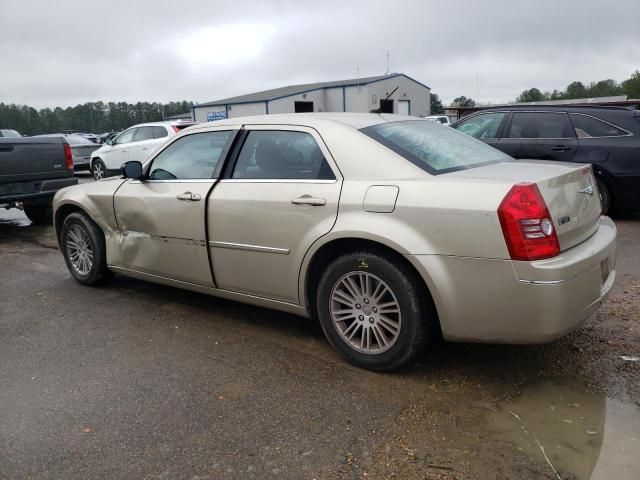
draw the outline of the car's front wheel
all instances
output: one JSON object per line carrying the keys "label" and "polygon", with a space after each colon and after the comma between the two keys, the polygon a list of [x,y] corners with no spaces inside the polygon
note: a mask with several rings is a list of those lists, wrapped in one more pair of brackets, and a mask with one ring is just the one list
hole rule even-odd
{"label": "car's front wheel", "polygon": [[329,341],[345,359],[359,367],[380,371],[395,370],[408,364],[423,350],[431,334],[431,328],[436,322],[435,313],[428,298],[428,293],[423,291],[415,275],[408,266],[377,253],[362,251],[343,255],[334,260],[326,269],[319,282],[317,294],[317,312],[323,330]]}
{"label": "car's front wheel", "polygon": [[112,272],[107,268],[105,239],[102,230],[89,218],[84,213],[74,212],[65,217],[61,230],[60,245],[63,252],[65,261],[70,272],[79,283],[91,286],[101,284],[111,278]]}
{"label": "car's front wheel", "polygon": [[98,158],[98,159],[94,160],[94,161],[91,168],[93,176],[95,180],[99,180],[106,177],[107,175],[107,170],[105,165],[102,160]]}

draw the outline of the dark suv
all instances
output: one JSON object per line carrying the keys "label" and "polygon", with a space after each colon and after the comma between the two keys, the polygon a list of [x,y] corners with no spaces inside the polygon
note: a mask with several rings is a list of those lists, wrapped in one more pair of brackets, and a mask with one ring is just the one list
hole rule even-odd
{"label": "dark suv", "polygon": [[488,108],[465,117],[451,126],[487,143],[517,159],[531,159],[554,160],[578,163],[591,163],[595,172],[604,212],[614,210],[618,213],[640,212],[640,111],[617,107],[579,106],[557,106],[527,105]]}

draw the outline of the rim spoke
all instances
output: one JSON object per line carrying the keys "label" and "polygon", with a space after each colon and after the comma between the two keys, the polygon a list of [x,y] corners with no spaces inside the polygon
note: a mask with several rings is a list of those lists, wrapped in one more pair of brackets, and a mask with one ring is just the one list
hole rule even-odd
{"label": "rim spoke", "polygon": [[355,305],[355,298],[354,298],[343,291],[339,290],[336,290],[333,294],[333,300],[337,302],[338,303],[345,304],[351,306]]}

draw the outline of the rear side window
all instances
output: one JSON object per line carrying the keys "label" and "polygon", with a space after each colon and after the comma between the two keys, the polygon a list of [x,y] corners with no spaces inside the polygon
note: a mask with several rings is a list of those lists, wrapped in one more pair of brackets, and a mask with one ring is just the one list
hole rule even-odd
{"label": "rear side window", "polygon": [[156,139],[163,138],[168,136],[168,133],[165,127],[159,126],[153,126],[153,138]]}
{"label": "rear side window", "polygon": [[155,157],[150,168],[148,178],[152,180],[198,179],[208,179],[213,178],[216,167],[225,148],[232,134],[231,130],[199,133],[185,136],[175,141]]}
{"label": "rear side window", "polygon": [[575,138],[570,122],[566,113],[526,112],[514,112],[507,136],[507,138],[514,138],[534,139],[538,138],[545,139]]}
{"label": "rear side window", "polygon": [[627,132],[615,126],[590,116],[582,114],[576,114],[572,113],[570,116],[577,137],[582,138],[600,137],[623,136],[628,134]]}
{"label": "rear side window", "polygon": [[142,141],[149,140],[154,138],[153,131],[153,127],[148,126],[144,126],[137,129],[137,132],[134,137],[133,141],[137,142]]}
{"label": "rear side window", "polygon": [[439,174],[466,169],[497,162],[512,160],[513,159],[502,152],[452,128],[443,128],[430,122],[418,121],[403,121],[376,125],[362,129],[361,132],[367,135],[405,158],[431,174]]}
{"label": "rear side window", "polygon": [[300,179],[311,180],[336,179],[313,135],[303,132],[274,130],[270,131],[255,130],[249,133],[240,153],[233,173],[232,178],[243,179],[258,179],[290,180]]}
{"label": "rear side window", "polygon": [[492,113],[478,114],[456,125],[455,128],[475,138],[482,139],[489,139],[496,138],[498,133],[499,128],[506,114],[505,112],[496,112]]}

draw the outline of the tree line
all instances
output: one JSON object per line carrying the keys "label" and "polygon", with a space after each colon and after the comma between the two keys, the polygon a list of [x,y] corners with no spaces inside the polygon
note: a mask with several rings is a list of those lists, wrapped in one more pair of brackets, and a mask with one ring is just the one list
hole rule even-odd
{"label": "tree line", "polygon": [[[551,100],[558,100],[601,97],[625,95],[630,99],[640,99],[640,70],[636,70],[629,78],[619,83],[612,79],[607,79],[589,83],[586,85],[579,81],[571,82],[564,90],[542,91],[537,88],[531,88],[524,91],[513,101],[517,103]],[[431,110],[432,114],[439,114],[444,113],[445,107],[437,94],[431,93]],[[474,99],[461,96],[454,99],[450,106],[471,107],[477,106]]]}
{"label": "tree line", "polygon": [[140,102],[133,104],[122,102],[90,102],[72,107],[43,108],[38,110],[30,106],[0,103],[0,129],[14,129],[25,135],[34,135],[46,133],[63,133],[67,131],[99,133],[123,130],[134,124],[156,121],[161,121],[167,117],[191,111],[192,101],[182,101],[165,103],[153,102]]}

